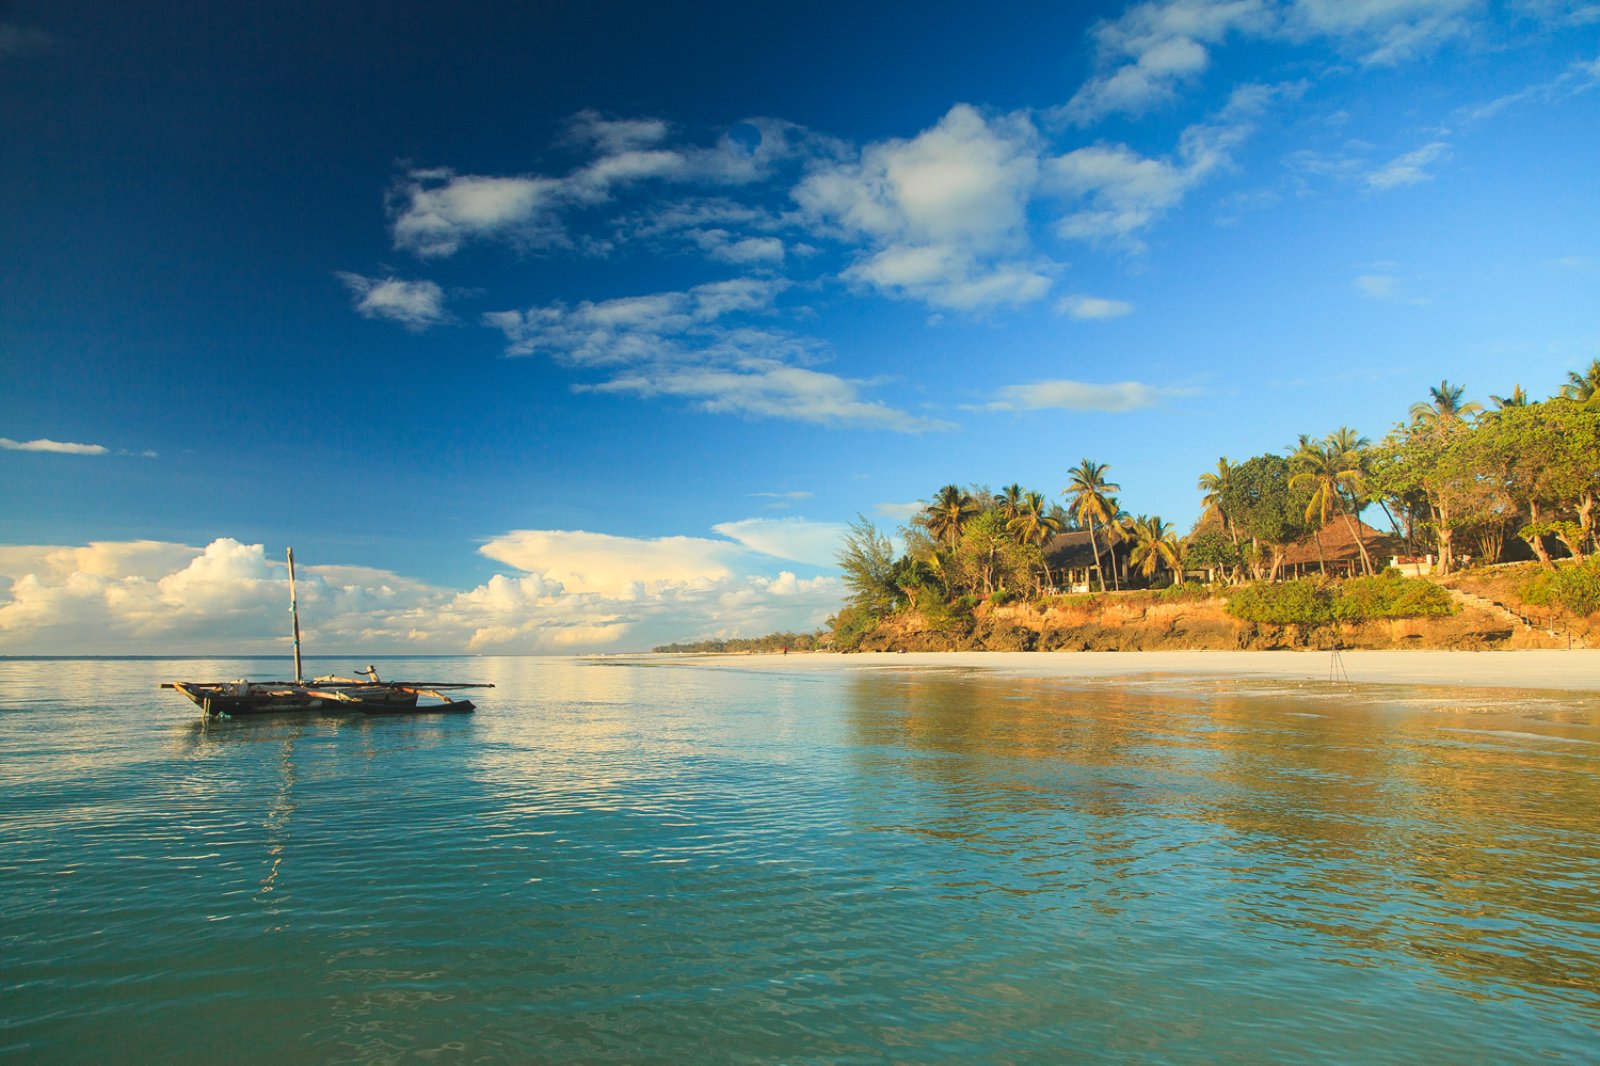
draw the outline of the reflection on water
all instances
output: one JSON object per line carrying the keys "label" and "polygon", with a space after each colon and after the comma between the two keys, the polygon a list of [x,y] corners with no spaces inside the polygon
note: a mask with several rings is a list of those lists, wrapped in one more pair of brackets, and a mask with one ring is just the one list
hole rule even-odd
{"label": "reflection on water", "polygon": [[962,677],[863,676],[850,684],[863,768],[892,793],[881,829],[922,834],[1006,859],[1000,877],[950,887],[1037,894],[1117,914],[1122,900],[1160,897],[1272,943],[1357,967],[1412,967],[1473,996],[1553,996],[1600,1007],[1600,816],[1600,731],[1593,697],[1447,693],[1421,700],[1409,692],[1310,684],[1292,690],[1202,682],[1163,686],[1124,680],[1070,688],[1043,682],[977,683]]}
{"label": "reflection on water", "polygon": [[1591,1062],[1600,1018],[1600,700],[1587,696],[1148,679],[1066,683],[1005,681],[952,671],[801,673],[525,659],[396,663],[384,672],[493,682],[476,715],[405,718],[292,717],[207,723],[158,683],[176,676],[260,676],[261,663],[0,662],[0,932],[7,986],[0,1055],[33,1060],[594,1061]]}

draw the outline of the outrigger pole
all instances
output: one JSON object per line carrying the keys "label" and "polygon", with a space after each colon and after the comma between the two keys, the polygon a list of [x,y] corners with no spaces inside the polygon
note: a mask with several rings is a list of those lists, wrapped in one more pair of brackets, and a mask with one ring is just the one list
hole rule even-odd
{"label": "outrigger pole", "polygon": [[290,595],[290,608],[292,624],[292,641],[295,683],[302,683],[301,644],[297,606],[293,549],[289,546],[287,553]]}

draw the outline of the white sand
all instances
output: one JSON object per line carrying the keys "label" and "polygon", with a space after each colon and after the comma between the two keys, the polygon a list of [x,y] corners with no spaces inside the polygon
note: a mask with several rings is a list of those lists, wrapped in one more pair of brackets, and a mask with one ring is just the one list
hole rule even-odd
{"label": "white sand", "polygon": [[[1172,652],[1021,652],[839,653],[664,655],[639,656],[641,660],[717,668],[760,669],[791,673],[825,671],[954,669],[1030,678],[1094,678],[1151,675],[1328,681],[1333,660],[1329,651],[1176,651]],[[1478,652],[1444,651],[1341,651],[1342,670],[1336,679],[1355,683],[1600,691],[1600,650],[1530,650]]]}

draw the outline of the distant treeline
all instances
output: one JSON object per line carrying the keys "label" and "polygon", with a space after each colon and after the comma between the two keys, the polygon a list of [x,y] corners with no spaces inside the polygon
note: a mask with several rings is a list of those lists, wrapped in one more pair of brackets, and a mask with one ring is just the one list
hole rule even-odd
{"label": "distant treeline", "polygon": [[822,645],[825,636],[821,631],[812,633],[779,632],[758,637],[715,639],[658,646],[651,650],[658,653],[780,653],[786,651],[815,651]]}

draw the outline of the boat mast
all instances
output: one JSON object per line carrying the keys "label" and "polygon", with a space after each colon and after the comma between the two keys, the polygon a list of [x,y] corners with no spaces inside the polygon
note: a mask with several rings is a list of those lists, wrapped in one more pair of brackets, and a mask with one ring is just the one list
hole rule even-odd
{"label": "boat mast", "polygon": [[302,682],[301,644],[297,605],[293,549],[290,546],[287,550],[287,557],[289,576],[290,602],[294,672],[294,679],[296,683]]}

